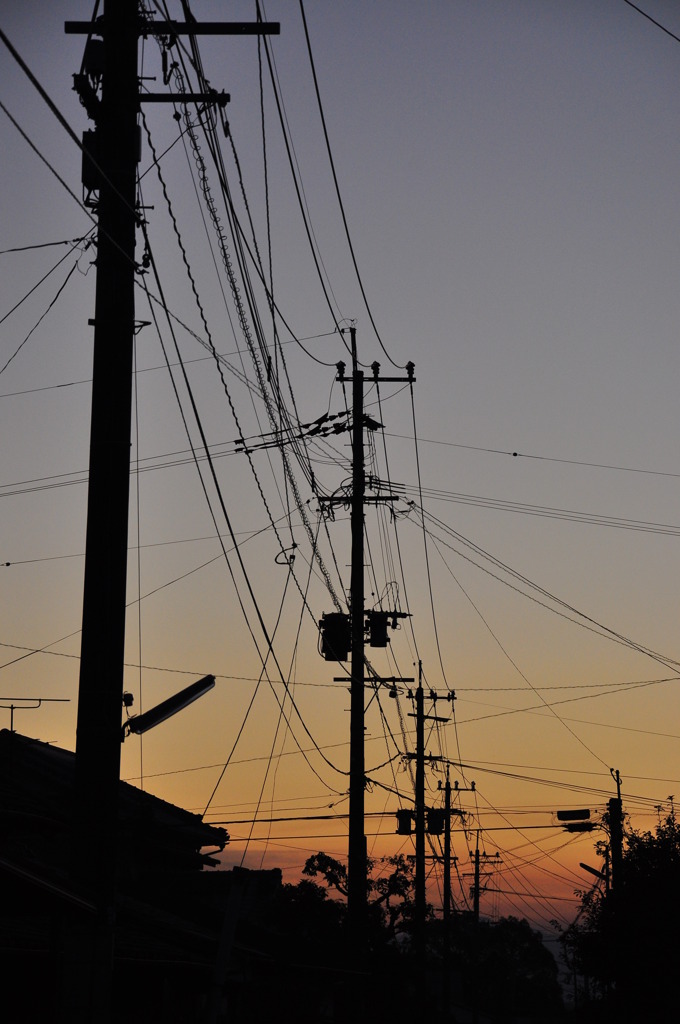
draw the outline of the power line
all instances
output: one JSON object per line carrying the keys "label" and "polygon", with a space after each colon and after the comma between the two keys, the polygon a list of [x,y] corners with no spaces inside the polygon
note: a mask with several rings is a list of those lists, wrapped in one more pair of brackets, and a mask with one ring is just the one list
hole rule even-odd
{"label": "power line", "polygon": [[442,521],[433,516],[424,509],[419,509],[420,514],[456,539],[463,545],[520,583],[558,606],[554,607],[539,598],[523,590],[487,569],[439,537],[440,542],[459,556],[506,586],[557,615],[595,634],[642,653],[668,668],[677,668],[678,662],[638,643],[608,627],[533,582],[448,526]]}
{"label": "power line", "polygon": [[[652,470],[606,463],[597,463],[583,460],[567,459],[508,450],[491,448],[427,438],[420,438],[420,443],[438,445],[489,454],[494,454],[525,459],[586,467],[612,470],[630,473],[637,473],[675,478],[680,478],[680,473]],[[386,435],[407,440],[411,440],[410,436],[386,431]]]}
{"label": "power line", "polygon": [[74,200],[80,208],[89,218],[92,222],[96,224],[96,219],[68,185],[52,165],[32,141],[3,103],[0,100],[0,108],[5,114],[26,142]]}
{"label": "power line", "polygon": [[0,39],[5,45],[14,59],[67,133],[79,148],[82,148],[80,140],[63,115],[56,105],[49,96],[18,52],[13,46],[4,32],[0,28]]}
{"label": "power line", "polygon": [[44,282],[68,257],[74,250],[78,248],[82,243],[87,241],[86,249],[89,245],[89,239],[92,232],[88,232],[88,234],[74,241],[71,245],[69,251],[62,256],[22,297],[0,320],[0,324],[4,323]]}
{"label": "power line", "polygon": [[[580,523],[661,535],[680,536],[680,526],[669,524],[611,516],[569,509],[525,503],[465,493],[447,491],[430,487],[422,489],[422,495],[431,499],[483,508],[563,521]],[[392,483],[393,488],[405,495],[416,494],[420,498],[421,492],[415,485],[400,483]]]}
{"label": "power line", "polygon": [[300,11],[302,18],[308,54],[313,78],[316,97],[322,124],[325,141],[337,197],[350,253],[361,293],[371,324],[381,348],[391,364],[399,369],[406,369],[392,359],[383,342],[374,320],[359,270],[354,249],[349,231],[344,205],[341,195],[328,135],[311,46],[304,9],[303,0],[299,0]]}
{"label": "power line", "polygon": [[636,11],[670,37],[675,41],[680,42],[680,37],[676,35],[646,12],[643,10],[630,0],[624,0],[625,3]]}
{"label": "power line", "polygon": [[53,308],[74,272],[78,267],[78,260],[76,260],[48,306],[22,341],[0,369],[0,375],[5,371],[10,364],[16,357],[49,312]]}
{"label": "power line", "polygon": [[[56,242],[48,242],[16,247],[0,250],[0,255],[11,253],[22,252],[44,248],[71,244],[74,240],[64,240]],[[83,241],[81,239],[75,241]]]}

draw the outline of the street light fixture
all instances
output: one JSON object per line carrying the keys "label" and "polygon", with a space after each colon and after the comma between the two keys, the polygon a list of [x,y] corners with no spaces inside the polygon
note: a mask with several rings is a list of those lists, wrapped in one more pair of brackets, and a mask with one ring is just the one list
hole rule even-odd
{"label": "street light fixture", "polygon": [[215,685],[215,676],[207,675],[143,714],[129,717],[122,727],[121,734],[121,742],[132,733],[140,735],[153,728],[186,707],[212,689]]}

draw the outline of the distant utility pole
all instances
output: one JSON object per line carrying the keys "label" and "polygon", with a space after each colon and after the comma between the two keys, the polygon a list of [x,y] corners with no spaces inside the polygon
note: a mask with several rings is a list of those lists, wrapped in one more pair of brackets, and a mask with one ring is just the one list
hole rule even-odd
{"label": "distant utility pole", "polygon": [[473,899],[473,912],[475,923],[479,924],[480,908],[480,862],[479,839],[479,830],[477,833],[477,839],[474,856],[474,876]]}
{"label": "distant utility pole", "polygon": [[[444,817],[444,855],[443,882],[444,890],[442,907],[444,923],[448,925],[451,912],[451,862],[456,863],[458,858],[451,855],[451,823],[454,816],[464,819],[465,813],[462,809],[452,807],[452,793],[475,792],[475,784],[473,780],[469,787],[460,787],[456,779],[455,787],[451,787],[450,776],[450,769],[447,764],[446,781],[444,787],[445,798]],[[455,700],[455,694],[451,693],[448,699]],[[438,788],[442,788],[440,780]]]}
{"label": "distant utility pole", "polygon": [[443,918],[446,926],[447,946],[448,951],[448,932],[450,921],[451,897],[451,788],[449,767],[447,766],[445,789],[445,826],[443,883],[444,888],[443,901]]}
{"label": "distant utility pole", "polygon": [[[416,718],[416,755],[406,755],[416,760],[415,786],[415,921],[417,949],[422,953],[424,946],[424,931],[426,912],[426,865],[425,844],[427,812],[425,802],[425,761],[442,761],[442,757],[425,754],[424,733],[425,720],[440,722],[447,722],[448,718],[432,715],[425,715],[424,706],[424,692],[422,684],[422,662],[419,661],[418,686],[415,693],[415,715],[409,715]],[[432,698],[436,703],[437,695],[433,693]],[[446,822],[443,827],[446,833]]]}
{"label": "distant utility pole", "polygon": [[609,799],[608,803],[610,830],[611,862],[611,889],[615,895],[620,889],[622,880],[623,846],[623,814],[621,794],[621,778],[618,769],[611,772],[617,787],[617,797]]}
{"label": "distant utility pole", "polygon": [[[478,924],[480,919],[480,897],[482,889],[481,884],[481,863],[486,865],[490,863],[498,864],[502,863],[498,851],[494,855],[490,855],[485,852],[480,853],[479,846],[479,828],[476,835],[476,844],[473,861],[474,867],[473,877],[474,881],[471,892],[473,899],[473,917],[476,924]],[[489,874],[488,870],[485,875]]]}
{"label": "distant utility pole", "polygon": [[81,977],[78,986],[83,994],[68,1019],[106,1024],[110,1018],[115,915],[115,886],[125,630],[133,345],[135,330],[135,234],[139,216],[136,200],[139,147],[138,118],[141,100],[157,102],[227,102],[213,93],[181,97],[164,94],[139,94],[138,43],[140,35],[174,38],[186,34],[278,33],[278,25],[160,22],[140,13],[138,0],[104,0],[102,16],[90,22],[66,22],[66,33],[87,36],[83,73],[74,76],[74,86],[97,128],[83,139],[83,167],[92,206],[98,216],[92,400],[87,525],[75,770],[74,843],[74,885],[82,885],[98,910],[91,950],[80,953],[84,960],[92,953],[90,978]]}
{"label": "distant utility pole", "polygon": [[422,948],[426,907],[425,824],[425,792],[424,697],[422,683],[422,661],[418,663],[418,686],[416,692],[416,756],[415,791],[415,824],[416,830],[415,853],[415,913],[417,944]]}
{"label": "distant utility pole", "polygon": [[617,788],[617,796],[608,800],[611,864],[610,890],[608,894],[609,909],[612,932],[613,957],[614,1005],[619,1012],[620,1019],[626,1018],[626,1003],[632,980],[623,968],[623,960],[622,955],[626,938],[625,927],[626,919],[623,898],[623,813],[621,794],[621,777],[618,770],[610,769]]}

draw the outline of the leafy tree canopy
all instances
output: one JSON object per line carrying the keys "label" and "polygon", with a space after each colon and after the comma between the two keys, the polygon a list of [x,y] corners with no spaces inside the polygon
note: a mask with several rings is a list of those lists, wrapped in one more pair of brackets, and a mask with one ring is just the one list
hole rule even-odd
{"label": "leafy tree canopy", "polygon": [[[626,830],[620,877],[609,893],[602,884],[581,894],[581,910],[576,922],[563,935],[562,940],[568,962],[583,978],[587,994],[611,1006],[622,1020],[663,1012],[672,1005],[670,981],[674,976],[680,952],[680,825],[672,805],[670,812],[659,821],[654,832]],[[600,844],[599,852],[606,855],[606,844]]]}

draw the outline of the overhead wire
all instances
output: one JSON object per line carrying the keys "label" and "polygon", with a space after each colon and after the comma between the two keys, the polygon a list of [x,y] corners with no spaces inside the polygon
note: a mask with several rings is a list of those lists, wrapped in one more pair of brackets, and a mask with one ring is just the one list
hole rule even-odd
{"label": "overhead wire", "polygon": [[[269,402],[261,365],[255,354],[252,338],[230,260],[213,206],[209,203],[208,207],[217,232],[220,251],[229,279],[232,293],[238,312],[239,320],[244,337],[248,345],[258,378],[259,386],[272,426],[276,425],[273,409]],[[299,495],[297,484],[291,470],[285,450],[281,448],[281,457],[283,466],[296,498],[296,504],[320,569],[326,580],[326,585],[338,610],[342,608],[320,552],[313,544],[313,534],[305,513],[304,507]],[[197,146],[193,132],[189,131],[189,137],[194,148],[194,158],[201,169],[202,189],[204,196],[208,197],[208,188],[205,166]],[[226,180],[223,169],[220,169],[220,150],[213,144],[210,149],[218,169],[218,178],[222,187],[226,189]],[[179,69],[176,68],[174,74],[179,76]],[[227,211],[231,204],[227,201]],[[251,461],[251,471],[255,471]]]}
{"label": "overhead wire", "polygon": [[[445,561],[445,563],[455,582],[469,603],[481,620],[489,633],[505,657],[535,695],[540,699],[542,707],[549,711],[581,746],[605,767],[610,767],[560,716],[555,709],[555,703],[563,703],[562,701],[553,703],[545,700],[539,690],[530,680],[510,654],[473,599],[457,578]],[[435,541],[435,551],[438,549]]]}
{"label": "overhead wire", "polygon": [[383,342],[375,322],[368,300],[361,275],[359,271],[354,248],[349,231],[344,205],[341,196],[324,113],[312,51],[304,8],[303,0],[299,0],[299,4],[312,74],[319,112],[322,124],[328,157],[347,241],[359,287],[373,330],[382,350],[392,365],[398,368],[404,368],[392,359]]}
{"label": "overhead wire", "polygon": [[[422,534],[425,568],[435,641],[440,666],[444,682],[448,686],[447,672],[444,666],[443,657],[439,636],[437,617],[434,602],[434,595],[430,568],[428,544],[424,516],[422,520],[423,528]],[[413,390],[413,386],[411,383],[410,390],[411,405],[413,428],[413,437],[416,465],[417,483],[421,508],[423,504],[422,491],[422,485],[415,416],[415,406]]]}
{"label": "overhead wire", "polygon": [[[299,716],[299,711],[298,714]],[[304,721],[303,724],[304,726]],[[271,516],[270,517],[271,519]],[[293,701],[293,703],[294,703],[294,702]]]}
{"label": "overhead wire", "polygon": [[[465,444],[429,438],[420,438],[421,444],[427,444],[438,445],[488,454],[494,454],[523,459],[601,469],[612,470],[630,473],[638,473],[675,478],[680,478],[680,473],[640,468],[608,463],[598,463],[581,460],[560,458],[555,456],[546,456],[530,453]],[[410,436],[396,433],[388,433],[393,437],[410,440]]]}
{"label": "overhead wire", "polygon": [[42,86],[2,29],[0,29],[0,38],[9,52],[41,97],[48,107],[67,133],[79,148],[82,148],[81,141],[57,106]]}
{"label": "overhead wire", "polygon": [[347,344],[342,335],[340,327],[341,318],[334,308],[329,295],[330,284],[327,285],[322,268],[321,258],[314,237],[309,216],[303,196],[303,189],[299,174],[296,170],[296,162],[293,158],[293,144],[287,129],[282,100],[276,83],[270,46],[265,38],[264,47],[270,73],[273,94],[280,122],[284,144],[286,151],[298,202],[313,261],[326,303],[334,323],[343,343],[349,352]]}
{"label": "overhead wire", "polygon": [[[260,687],[261,682],[266,670],[266,663],[265,663],[253,691],[244,716],[231,748],[230,752],[221,769],[221,771],[202,812],[203,819],[208,811],[227,770],[231,762],[247,723]],[[277,619],[273,630],[272,639],[274,639],[279,625],[290,578],[290,573],[287,577]],[[283,704],[280,708],[281,715],[283,715]],[[271,754],[269,761],[271,763]]]}
{"label": "overhead wire", "polygon": [[64,254],[23,296],[11,309],[0,318],[0,324],[4,323],[51,275],[73,252],[76,248],[77,250],[83,242],[87,242],[85,249],[89,247],[92,230],[81,238],[74,240],[70,245],[69,251]]}
{"label": "overhead wire", "polygon": [[[270,758],[263,780],[257,807],[258,812],[274,754],[277,738],[283,721],[286,726],[281,740],[279,754],[276,758],[276,762],[272,782],[271,796],[268,801],[269,805],[273,806],[279,769],[281,764],[281,756],[284,752],[288,731],[288,722],[281,713],[278,718],[277,724],[270,751]],[[310,561],[304,597],[300,610],[295,638],[292,648],[288,673],[289,680],[293,675],[293,668],[296,661],[300,638],[307,602],[307,598],[312,578],[313,565]],[[263,867],[268,847],[264,846],[260,862],[260,868]],[[294,550],[288,560],[290,569],[296,556]]]}
{"label": "overhead wire", "polygon": [[45,310],[14,351],[0,368],[0,375],[5,371],[29,340],[35,331],[55,305],[78,266],[78,259],[68,272],[64,280],[59,287],[56,293]]}
{"label": "overhead wire", "polygon": [[[524,586],[536,592],[539,597],[520,589],[508,580],[501,577],[474,561],[471,557],[456,549],[439,537],[440,543],[454,551],[458,556],[472,564],[506,586],[557,615],[603,637],[644,654],[668,668],[677,668],[680,662],[665,656],[641,644],[610,628],[538,585],[450,527],[421,507],[418,513],[475,553]],[[552,601],[557,608],[545,602]]]}
{"label": "overhead wire", "polygon": [[13,247],[1,250],[0,251],[0,255],[37,250],[39,249],[73,244],[77,241],[82,241],[82,239],[76,240],[68,239],[55,242],[38,243],[24,246]]}
{"label": "overhead wire", "polygon": [[[208,463],[221,511],[228,529],[243,578],[261,630],[267,645],[267,652],[271,654],[287,693],[288,691],[286,681],[273,648],[273,642],[265,623],[242,557],[211,459],[208,457]],[[260,650],[239,592],[232,566],[222,544],[225,562],[234,583],[238,600],[248,628],[263,666],[265,666],[267,659]],[[329,760],[318,747],[291,695],[289,694],[290,701],[304,730],[325,763],[339,774],[347,774]],[[209,456],[209,447],[203,431],[199,414],[185,372],[184,380],[190,399],[194,416],[205,452]],[[146,225],[142,224],[143,230],[148,253],[158,292],[163,300],[163,291],[155,262],[149,241]],[[305,758],[313,773],[319,775],[306,757]],[[181,365],[181,357],[175,340],[176,353]],[[202,476],[199,471],[199,477],[207,497]],[[175,339],[171,323],[168,317],[171,335]],[[216,533],[219,538],[219,531],[215,520]],[[186,434],[191,445],[190,435]],[[210,503],[208,505],[214,518]],[[273,692],[278,701],[275,690]]]}
{"label": "overhead wire", "polygon": [[623,0],[627,5],[633,9],[675,41],[680,43],[680,37],[674,33],[653,17],[637,5],[630,0]]}
{"label": "overhead wire", "polygon": [[[680,536],[680,527],[672,524],[654,522],[553,507],[494,498],[473,494],[460,493],[431,488],[424,488],[422,494],[434,500],[510,512],[543,518],[623,529],[653,534],[676,536]],[[421,495],[417,485],[394,483],[395,489],[403,495],[414,494]]]}

